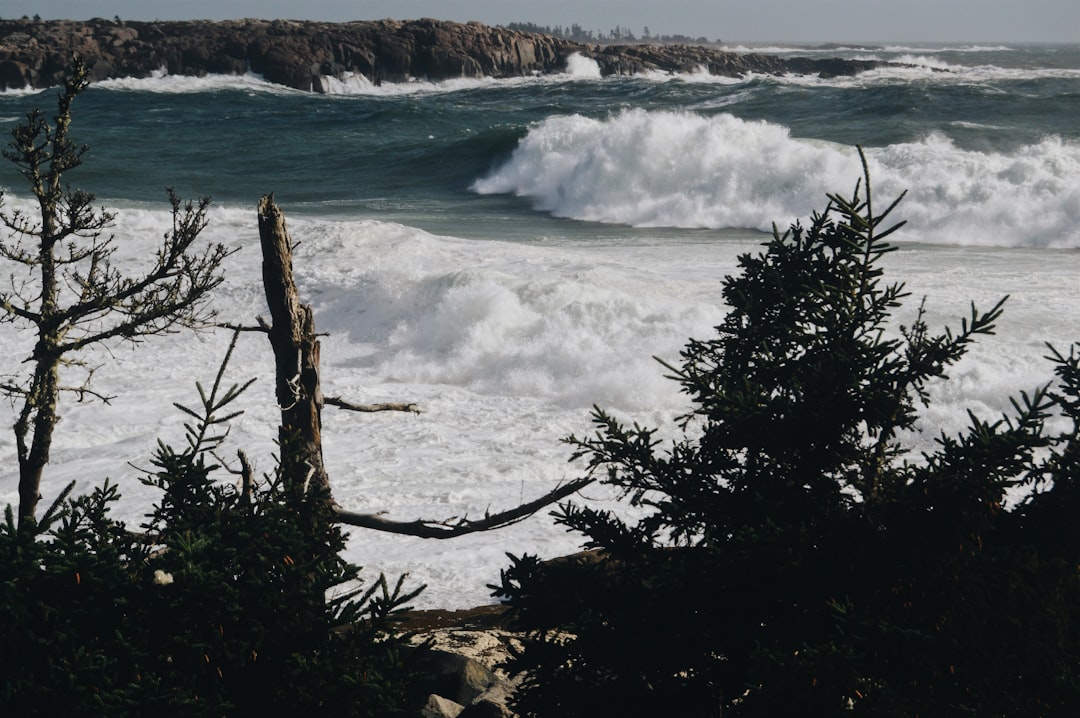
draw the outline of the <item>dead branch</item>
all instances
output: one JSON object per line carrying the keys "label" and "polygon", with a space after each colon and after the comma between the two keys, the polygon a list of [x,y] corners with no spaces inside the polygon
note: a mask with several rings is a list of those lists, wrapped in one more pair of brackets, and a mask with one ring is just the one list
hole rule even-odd
{"label": "dead branch", "polygon": [[240,473],[242,480],[242,498],[245,503],[250,503],[252,498],[254,479],[254,470],[246,454],[243,450],[237,450],[238,458],[241,465]]}
{"label": "dead branch", "polygon": [[269,333],[270,327],[265,324],[265,320],[258,326],[244,325],[240,325],[227,322],[216,323],[211,326],[218,328],[227,329],[236,332],[252,332]]}
{"label": "dead branch", "polygon": [[85,384],[77,387],[73,386],[59,386],[57,391],[64,392],[73,393],[77,395],[77,401],[81,403],[85,401],[87,396],[93,397],[107,405],[111,404],[112,399],[116,398],[115,395],[109,395],[98,392],[89,388],[88,385]]}
{"label": "dead branch", "polygon": [[356,412],[369,413],[388,411],[408,412],[417,414],[422,413],[416,403],[379,403],[364,405],[355,404],[338,397],[324,397],[324,404],[335,406],[342,409]]}
{"label": "dead branch", "polygon": [[531,516],[540,510],[580,490],[594,481],[594,477],[586,476],[567,483],[532,501],[499,513],[485,515],[484,519],[472,520],[465,518],[455,521],[416,520],[412,521],[396,521],[384,518],[381,514],[366,514],[347,511],[339,507],[334,507],[337,520],[347,525],[424,538],[444,539],[453,538],[467,534],[505,527],[519,522]]}

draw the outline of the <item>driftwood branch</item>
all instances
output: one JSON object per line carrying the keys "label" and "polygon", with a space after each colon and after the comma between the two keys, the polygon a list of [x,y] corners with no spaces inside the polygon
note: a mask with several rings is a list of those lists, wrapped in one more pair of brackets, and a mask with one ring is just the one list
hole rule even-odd
{"label": "driftwood branch", "polygon": [[519,522],[531,516],[541,509],[577,492],[594,481],[594,477],[583,477],[571,481],[532,501],[499,513],[486,515],[483,519],[472,520],[465,518],[455,521],[416,520],[412,521],[394,521],[377,514],[355,513],[336,507],[335,512],[338,521],[347,525],[424,538],[447,539],[472,533],[505,527]]}
{"label": "driftwood branch", "polygon": [[380,403],[364,405],[356,404],[345,400],[339,397],[324,397],[324,404],[335,406],[342,409],[356,412],[367,413],[371,413],[387,411],[394,411],[414,413],[418,414],[421,413],[416,403]]}

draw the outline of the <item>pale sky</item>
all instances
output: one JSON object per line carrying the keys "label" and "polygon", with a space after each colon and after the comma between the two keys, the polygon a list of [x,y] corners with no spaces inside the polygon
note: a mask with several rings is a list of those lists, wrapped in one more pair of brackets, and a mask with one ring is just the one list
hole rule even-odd
{"label": "pale sky", "polygon": [[42,18],[83,20],[95,17],[149,20],[256,18],[280,18],[334,21],[429,17],[457,21],[478,20],[492,25],[517,21],[566,26],[576,23],[587,29],[607,32],[618,24],[641,36],[646,25],[652,34],[681,34],[730,42],[747,41],[873,42],[878,41],[972,42],[1080,42],[1080,0],[298,0],[2,0],[0,18],[39,14]]}

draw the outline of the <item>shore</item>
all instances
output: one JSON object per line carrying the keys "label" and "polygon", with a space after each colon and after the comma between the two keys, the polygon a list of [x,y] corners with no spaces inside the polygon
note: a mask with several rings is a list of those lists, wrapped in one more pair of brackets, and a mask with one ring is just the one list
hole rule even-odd
{"label": "shore", "polygon": [[327,79],[362,76],[372,83],[488,77],[503,78],[564,72],[570,56],[579,55],[595,61],[602,76],[705,71],[714,75],[740,77],[750,74],[809,74],[827,77],[857,74],[883,63],[843,59],[780,58],[774,55],[732,52],[709,46],[649,44],[595,45],[475,23],[459,23],[429,19],[335,23],[277,20],[130,22],[95,19],[87,21],[0,20],[0,90],[40,89],[60,84],[73,54],[81,55],[92,68],[93,81],[126,77],[144,78],[162,74],[190,76],[260,74],[268,81],[304,91],[327,92]]}

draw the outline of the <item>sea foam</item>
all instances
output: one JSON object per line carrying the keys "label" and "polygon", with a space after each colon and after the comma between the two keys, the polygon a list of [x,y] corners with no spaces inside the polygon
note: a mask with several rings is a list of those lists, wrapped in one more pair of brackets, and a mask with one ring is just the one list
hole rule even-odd
{"label": "sea foam", "polygon": [[599,79],[601,75],[600,67],[596,61],[585,57],[577,53],[573,53],[567,59],[566,74],[577,79]]}
{"label": "sea foam", "polygon": [[[477,193],[508,193],[531,198],[537,208],[561,217],[640,226],[770,229],[774,221],[782,227],[818,207],[824,192],[848,187],[860,173],[855,149],[826,142],[792,137],[786,127],[768,122],[742,120],[726,113],[709,116],[686,112],[648,111],[633,109],[600,121],[578,115],[548,118],[531,129],[506,163],[472,185]],[[934,243],[1004,246],[1080,247],[1080,144],[1051,137],[1007,154],[966,151],[940,135],[932,134],[921,141],[867,149],[872,177],[883,199],[909,190],[903,213],[910,223],[909,238]]]}
{"label": "sea foam", "polygon": [[250,72],[242,75],[210,74],[201,77],[158,73],[146,78],[125,77],[105,80],[95,83],[94,87],[117,91],[151,92],[165,94],[192,94],[231,89],[279,93],[297,93],[301,91],[267,81],[259,74]]}
{"label": "sea foam", "polygon": [[[688,403],[652,356],[675,363],[687,337],[708,338],[724,315],[719,280],[736,272],[736,256],[760,249],[761,235],[703,241],[658,240],[597,243],[586,240],[557,244],[472,240],[432,234],[400,223],[371,220],[329,221],[290,217],[297,281],[305,302],[312,302],[322,340],[323,392],[358,402],[416,401],[421,415],[324,413],[324,448],[337,500],[354,511],[385,511],[394,519],[477,517],[540,495],[585,468],[569,465],[561,437],[589,432],[589,408],[594,402],[624,419],[670,430]],[[935,401],[916,446],[928,449],[937,433],[962,430],[969,408],[990,419],[1009,409],[1008,396],[1049,379],[1043,340],[1065,349],[1075,326],[1077,254],[1019,249],[985,250],[919,245],[889,255],[889,277],[907,279],[916,298],[927,294],[930,326],[955,325],[970,299],[985,309],[1004,293],[1012,294],[999,334],[980,343],[944,384],[930,387]],[[124,493],[116,515],[135,527],[159,495],[136,479],[159,438],[179,446],[184,418],[172,403],[193,404],[195,381],[208,382],[225,349],[226,332],[161,336],[132,347],[123,343],[91,356],[97,389],[117,397],[110,405],[64,401],[62,423],[43,488],[48,503],[70,479],[84,493],[109,475]],[[431,585],[418,604],[425,607],[466,607],[490,600],[487,589],[505,563],[504,551],[554,556],[575,551],[579,542],[543,514],[499,533],[442,543],[357,531],[347,552],[368,574],[410,572],[413,583]],[[230,447],[245,449],[260,473],[272,470],[278,413],[273,393],[273,360],[263,334],[249,331],[240,338],[226,382],[260,378],[235,405],[246,412],[231,422]],[[250,326],[265,310],[254,208],[218,206],[204,237],[236,248],[213,300],[222,321]],[[171,227],[168,209],[131,205],[119,208],[115,230],[123,269],[145,266],[147,243]],[[33,333],[0,324],[0,374],[19,373]],[[0,473],[0,503],[16,501],[16,471],[10,461]],[[15,457],[12,433],[0,431],[0,456]],[[588,490],[591,505],[609,508],[600,489]],[[8,195],[8,209],[29,208],[27,199]],[[897,316],[909,322],[918,302],[914,297]]]}

